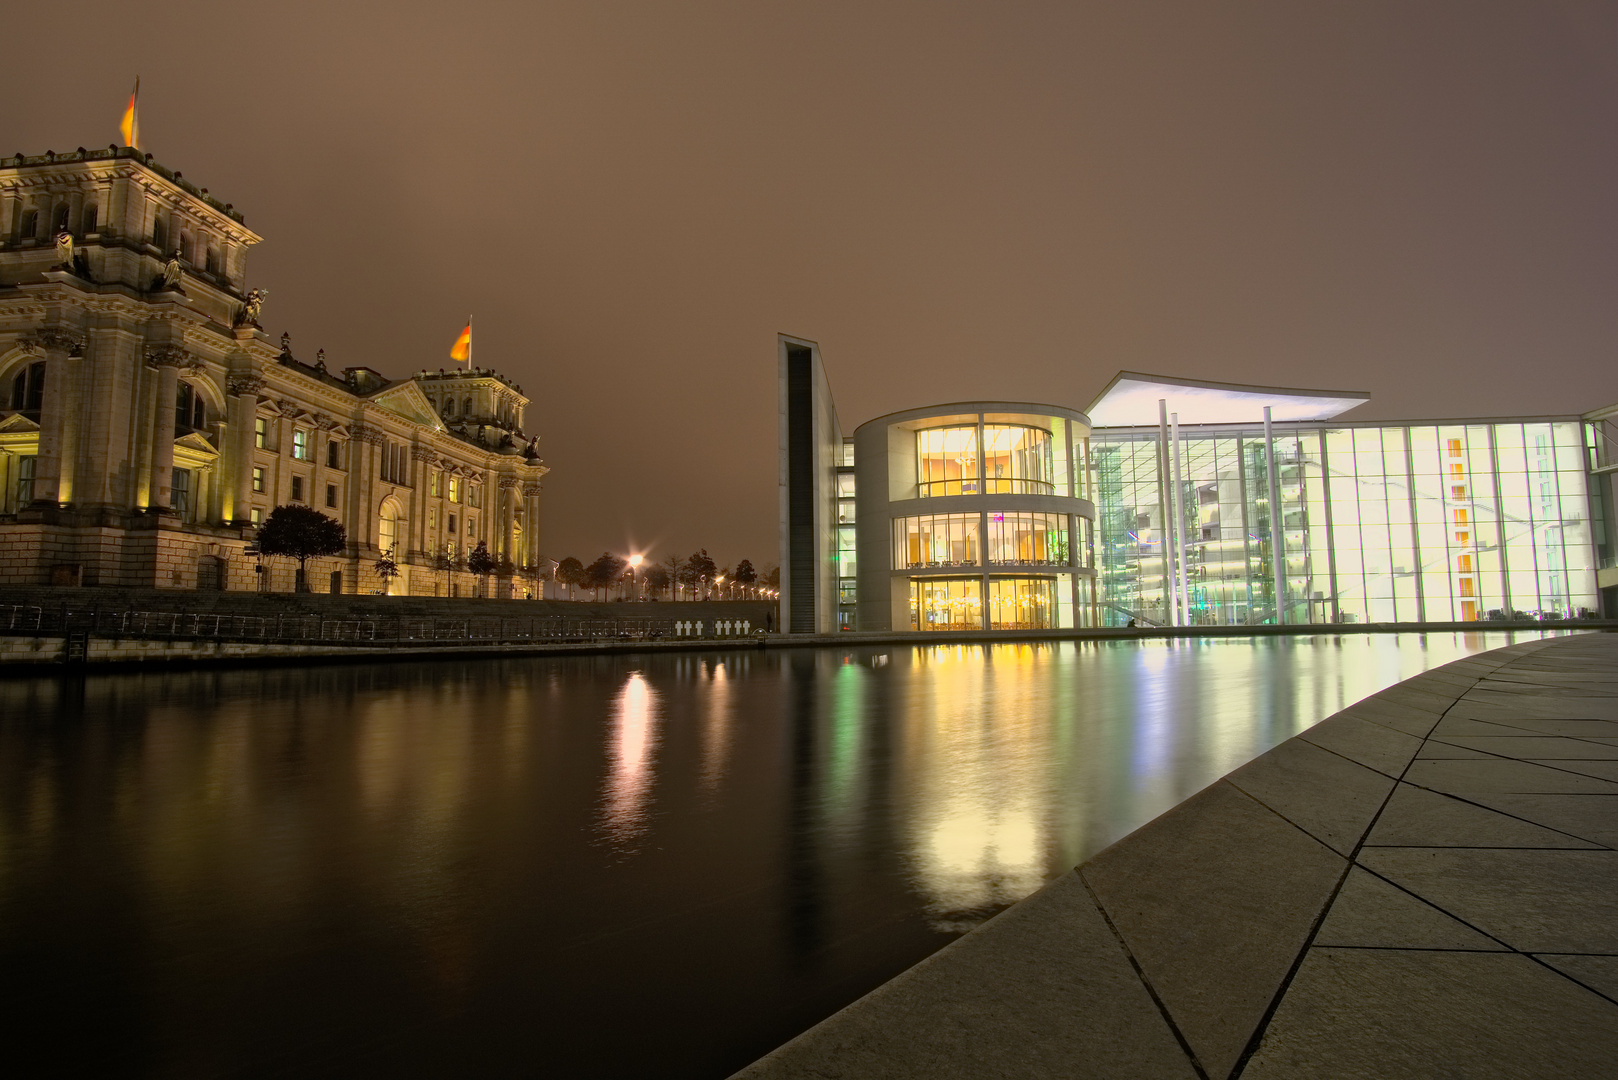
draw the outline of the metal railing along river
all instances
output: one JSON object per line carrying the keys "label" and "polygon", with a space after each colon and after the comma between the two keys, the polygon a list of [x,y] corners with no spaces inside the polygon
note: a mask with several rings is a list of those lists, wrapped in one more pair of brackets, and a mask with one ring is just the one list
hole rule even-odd
{"label": "metal railing along river", "polygon": [[509,617],[503,616],[331,615],[308,613],[249,615],[211,612],[169,612],[52,608],[29,605],[0,606],[0,632],[12,635],[50,635],[86,633],[109,638],[156,638],[255,642],[394,643],[465,642],[496,644],[591,642],[607,640],[718,639],[754,636],[762,630],[743,619],[720,619],[709,622],[652,617],[582,618],[562,616]]}

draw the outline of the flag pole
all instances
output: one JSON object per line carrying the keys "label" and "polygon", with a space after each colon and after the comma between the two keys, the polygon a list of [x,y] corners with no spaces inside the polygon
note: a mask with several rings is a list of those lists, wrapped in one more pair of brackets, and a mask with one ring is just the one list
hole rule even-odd
{"label": "flag pole", "polygon": [[467,367],[469,371],[473,369],[473,349],[474,345],[473,322],[473,316],[469,314],[468,323]]}

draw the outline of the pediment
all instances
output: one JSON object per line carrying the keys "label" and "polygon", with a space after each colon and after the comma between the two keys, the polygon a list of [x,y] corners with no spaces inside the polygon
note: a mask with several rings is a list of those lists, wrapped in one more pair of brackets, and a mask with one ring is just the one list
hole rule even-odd
{"label": "pediment", "polygon": [[440,427],[439,418],[432,404],[416,382],[408,380],[384,388],[371,397],[370,401],[387,411],[418,425],[434,428]]}
{"label": "pediment", "polygon": [[202,432],[191,432],[174,440],[174,461],[177,466],[183,468],[202,468],[213,464],[219,459],[220,454],[211,441]]}
{"label": "pediment", "polygon": [[0,421],[0,434],[23,433],[37,433],[40,429],[39,424],[18,411]]}

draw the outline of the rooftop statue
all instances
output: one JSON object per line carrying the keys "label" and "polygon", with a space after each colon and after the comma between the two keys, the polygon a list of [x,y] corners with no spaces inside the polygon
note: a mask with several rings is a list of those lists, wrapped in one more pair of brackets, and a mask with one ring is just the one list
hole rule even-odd
{"label": "rooftop statue", "polygon": [[247,294],[237,321],[237,326],[258,326],[258,319],[264,303],[268,296],[268,290],[255,288]]}
{"label": "rooftop statue", "polygon": [[71,232],[64,227],[54,236],[55,251],[63,269],[71,270],[74,263],[74,240]]}
{"label": "rooftop statue", "polygon": [[179,248],[176,248],[165,265],[162,272],[162,288],[179,290],[182,275],[182,270],[179,257],[180,253]]}

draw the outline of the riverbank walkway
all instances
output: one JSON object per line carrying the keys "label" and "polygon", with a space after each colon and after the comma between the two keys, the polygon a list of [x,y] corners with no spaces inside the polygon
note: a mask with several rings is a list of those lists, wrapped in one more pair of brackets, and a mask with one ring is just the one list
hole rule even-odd
{"label": "riverbank walkway", "polygon": [[1274,748],[737,1075],[742,1080],[805,1078],[1279,1078],[1590,1077],[1618,1074],[1618,634],[1584,634],[1508,646],[1446,665],[1378,693]]}

